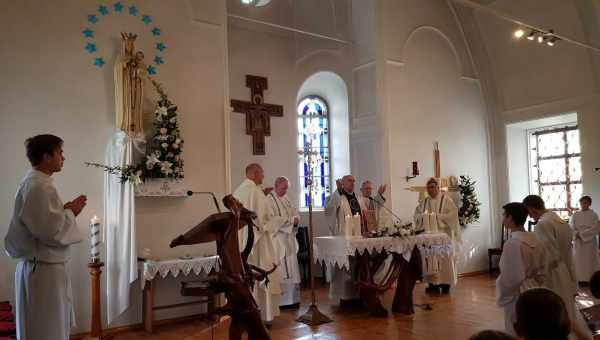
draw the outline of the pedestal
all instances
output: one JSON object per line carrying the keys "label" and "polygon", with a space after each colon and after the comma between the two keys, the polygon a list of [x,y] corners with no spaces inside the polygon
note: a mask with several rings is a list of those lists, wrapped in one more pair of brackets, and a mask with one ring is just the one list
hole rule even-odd
{"label": "pedestal", "polygon": [[102,320],[101,307],[100,286],[101,288],[100,278],[104,264],[101,262],[92,262],[88,264],[91,277],[91,330],[90,335],[85,338],[85,340],[100,340],[111,339],[113,336],[102,335]]}

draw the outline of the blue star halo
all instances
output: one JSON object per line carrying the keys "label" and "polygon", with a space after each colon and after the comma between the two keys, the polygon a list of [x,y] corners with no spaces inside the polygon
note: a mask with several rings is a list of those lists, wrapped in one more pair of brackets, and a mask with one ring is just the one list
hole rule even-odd
{"label": "blue star halo", "polygon": [[100,7],[99,5],[98,12],[103,16],[105,16],[109,14],[109,11],[107,7],[103,5],[101,5]]}
{"label": "blue star halo", "polygon": [[[98,55],[98,48],[95,41],[95,31],[88,27],[87,27],[81,32],[86,40],[85,43],[84,50],[90,54],[94,55],[93,65],[101,69],[105,64],[104,59]],[[112,4],[113,14],[123,13],[124,9],[132,16],[138,16],[139,10],[137,6],[132,4],[126,7],[120,0]],[[156,66],[150,65],[146,68],[149,75],[154,75],[158,72],[156,67],[165,63],[164,58],[160,55],[155,55],[153,62]],[[111,14],[110,5],[108,6],[102,4],[97,7],[97,12],[101,16],[107,16]],[[99,20],[98,14],[87,14],[87,24],[96,25]],[[145,14],[140,17],[143,24],[149,25],[154,22],[150,15]],[[153,27],[149,30],[153,37],[158,37],[162,35],[162,30],[158,27]],[[155,45],[156,50],[163,52],[167,47],[164,43],[159,41]]]}

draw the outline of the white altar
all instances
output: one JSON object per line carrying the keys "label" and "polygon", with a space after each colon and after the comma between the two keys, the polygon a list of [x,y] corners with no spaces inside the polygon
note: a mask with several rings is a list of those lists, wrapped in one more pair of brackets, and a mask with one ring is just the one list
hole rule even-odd
{"label": "white altar", "polygon": [[424,267],[424,273],[436,272],[437,268],[438,259],[442,257],[448,257],[452,252],[452,244],[450,238],[444,233],[437,233],[433,234],[425,234],[403,237],[388,237],[366,238],[359,236],[354,237],[338,236],[315,237],[314,254],[315,262],[319,263],[324,262],[326,266],[332,267],[337,266],[342,269],[349,270],[349,257],[354,256],[357,251],[361,254],[365,252],[372,253],[378,253],[383,250],[400,254],[409,262],[413,248],[417,246],[422,256]]}

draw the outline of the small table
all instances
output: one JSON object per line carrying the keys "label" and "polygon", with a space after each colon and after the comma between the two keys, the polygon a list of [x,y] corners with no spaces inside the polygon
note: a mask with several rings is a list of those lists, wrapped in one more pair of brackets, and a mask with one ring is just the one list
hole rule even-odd
{"label": "small table", "polygon": [[202,273],[208,274],[214,271],[218,271],[220,262],[219,257],[215,255],[216,256],[196,257],[188,259],[175,259],[155,261],[153,260],[147,260],[143,263],[141,284],[143,289],[143,322],[145,330],[150,333],[153,333],[154,311],[157,310],[166,309],[196,304],[201,304],[208,303],[209,309],[214,306],[214,301],[206,300],[194,301],[176,304],[158,306],[154,306],[154,280],[158,278],[164,278],[170,275],[177,278],[180,274],[187,276],[191,273],[198,275]]}

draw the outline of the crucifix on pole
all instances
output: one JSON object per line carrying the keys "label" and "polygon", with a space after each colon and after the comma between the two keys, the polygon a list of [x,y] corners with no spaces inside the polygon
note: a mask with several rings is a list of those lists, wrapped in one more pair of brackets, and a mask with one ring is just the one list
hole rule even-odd
{"label": "crucifix on pole", "polygon": [[279,105],[269,104],[264,103],[264,98],[263,91],[268,89],[268,78],[251,75],[246,75],[246,87],[250,88],[251,92],[251,102],[246,101],[231,99],[231,106],[234,112],[241,113],[246,115],[246,134],[252,136],[253,146],[253,155],[265,155],[265,136],[270,136],[270,116],[283,117],[283,106]]}

